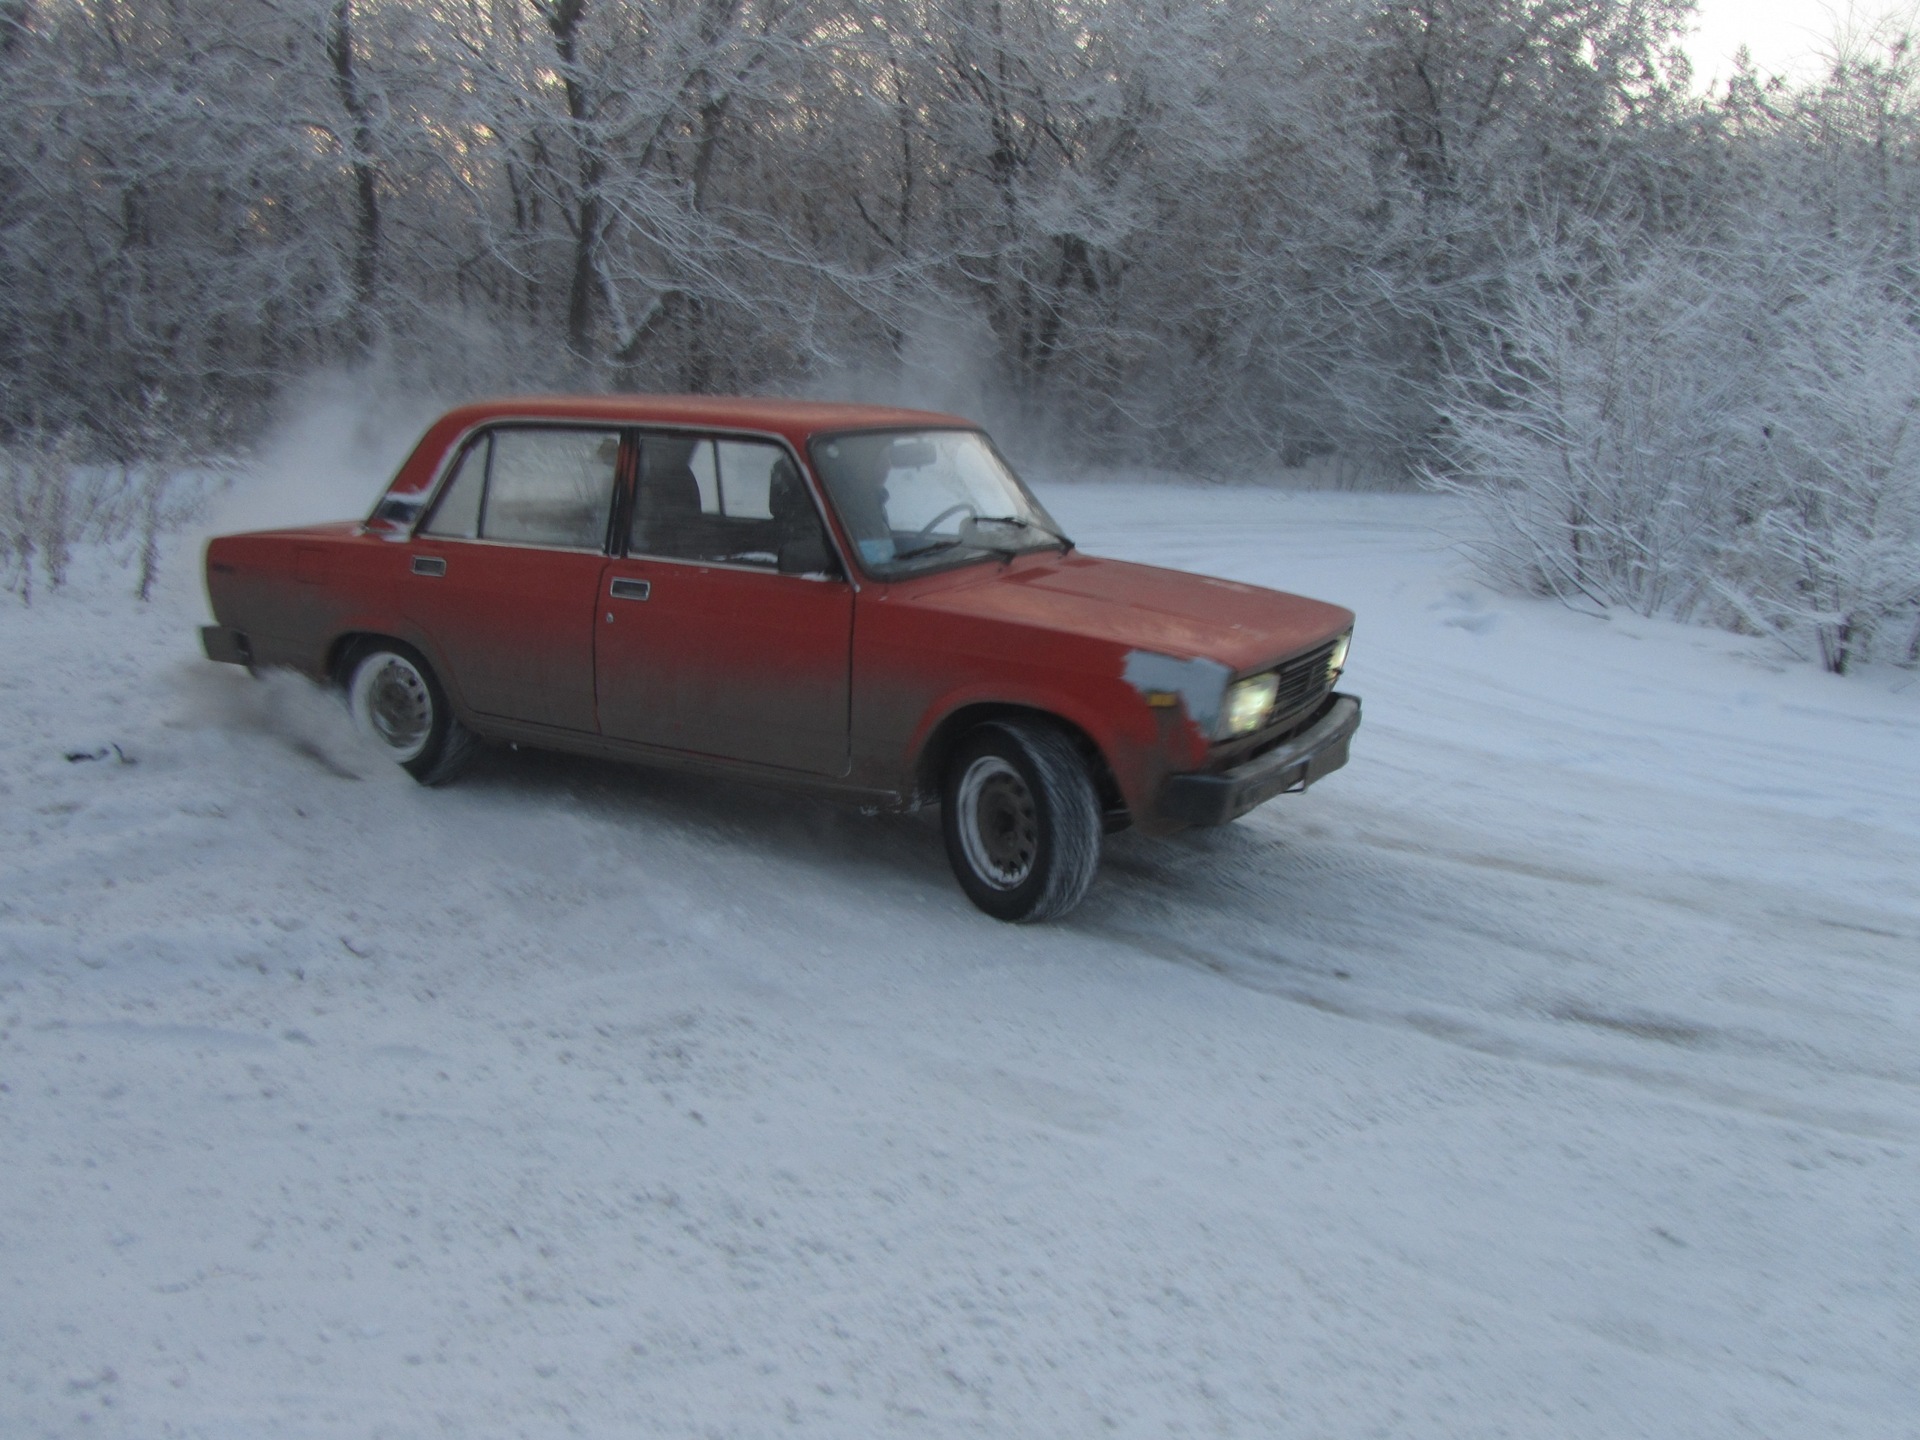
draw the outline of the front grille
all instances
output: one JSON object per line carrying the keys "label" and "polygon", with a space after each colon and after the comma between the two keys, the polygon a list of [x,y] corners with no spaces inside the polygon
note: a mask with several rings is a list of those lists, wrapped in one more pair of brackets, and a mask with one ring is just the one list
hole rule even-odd
{"label": "front grille", "polygon": [[1317,649],[1277,667],[1278,689],[1264,728],[1283,724],[1312,710],[1330,691],[1335,677],[1329,669],[1337,641],[1328,643]]}

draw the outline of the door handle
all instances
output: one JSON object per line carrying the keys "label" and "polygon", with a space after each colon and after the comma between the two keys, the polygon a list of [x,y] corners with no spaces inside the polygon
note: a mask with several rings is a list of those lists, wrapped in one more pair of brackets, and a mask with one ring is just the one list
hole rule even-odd
{"label": "door handle", "polygon": [[640,601],[647,601],[650,596],[650,581],[643,579],[615,578],[611,580],[609,593],[613,598]]}
{"label": "door handle", "polygon": [[415,556],[411,563],[412,574],[439,578],[445,575],[447,567],[445,559],[437,557]]}

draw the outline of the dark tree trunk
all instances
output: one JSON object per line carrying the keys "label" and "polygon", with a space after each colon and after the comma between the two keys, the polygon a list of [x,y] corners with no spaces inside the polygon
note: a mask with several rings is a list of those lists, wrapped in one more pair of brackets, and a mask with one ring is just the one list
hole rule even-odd
{"label": "dark tree trunk", "polygon": [[354,239],[350,270],[353,293],[351,326],[355,345],[364,352],[374,341],[381,247],[381,223],[378,173],[371,111],[356,74],[353,29],[353,0],[335,0],[326,46],[336,95],[349,120],[350,163],[354,196]]}
{"label": "dark tree trunk", "polygon": [[593,109],[578,69],[579,34],[588,9],[588,0],[557,0],[544,13],[558,57],[571,139],[576,151],[578,191],[572,222],[574,237],[567,310],[567,343],[576,360],[590,364],[594,358],[594,334],[599,283],[597,264],[604,222],[600,192],[605,164],[589,128]]}

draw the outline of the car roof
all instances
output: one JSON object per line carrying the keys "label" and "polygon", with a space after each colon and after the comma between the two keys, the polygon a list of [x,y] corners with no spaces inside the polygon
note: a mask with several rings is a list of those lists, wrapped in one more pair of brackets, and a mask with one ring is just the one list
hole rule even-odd
{"label": "car roof", "polygon": [[496,419],[551,419],[596,421],[619,424],[652,424],[768,431],[780,434],[798,444],[822,432],[888,428],[979,428],[975,423],[959,416],[915,409],[773,397],[614,394],[573,396],[545,395],[495,397],[463,405],[443,418],[464,428]]}
{"label": "car roof", "polygon": [[393,479],[381,504],[392,498],[418,504],[428,495],[451,447],[476,428],[497,421],[569,421],[617,425],[654,425],[778,435],[803,452],[808,441],[819,434],[874,429],[979,429],[963,417],[922,410],[780,398],[629,394],[625,395],[527,395],[498,397],[469,403],[450,410],[432,424]]}

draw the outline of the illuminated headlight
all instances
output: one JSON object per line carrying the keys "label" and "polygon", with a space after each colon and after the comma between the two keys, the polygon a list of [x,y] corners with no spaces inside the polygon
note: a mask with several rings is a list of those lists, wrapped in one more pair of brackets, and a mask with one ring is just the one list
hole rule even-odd
{"label": "illuminated headlight", "polygon": [[1328,661],[1328,672],[1330,677],[1337,677],[1343,670],[1347,660],[1351,637],[1350,631],[1337,638]]}
{"label": "illuminated headlight", "polygon": [[1278,688],[1278,676],[1271,672],[1238,681],[1227,689],[1222,714],[1222,738],[1247,734],[1259,728],[1265,721],[1272,707]]}

